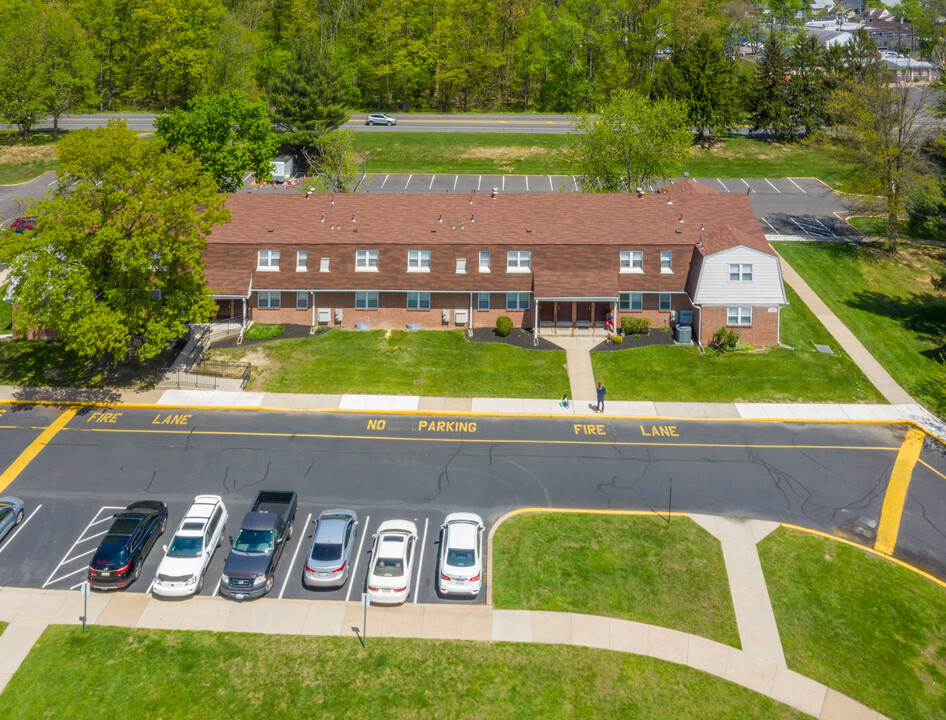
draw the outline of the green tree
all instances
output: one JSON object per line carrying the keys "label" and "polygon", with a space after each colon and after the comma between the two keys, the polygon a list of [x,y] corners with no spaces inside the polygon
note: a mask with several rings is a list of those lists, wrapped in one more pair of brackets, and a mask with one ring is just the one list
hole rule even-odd
{"label": "green tree", "polygon": [[704,32],[678,54],[676,63],[681,78],[683,94],[681,98],[686,101],[691,122],[697,133],[696,140],[701,143],[706,141],[708,137],[723,134],[736,124],[739,114],[737,90],[735,85],[732,64],[725,58],[720,38]]}
{"label": "green tree", "polygon": [[780,141],[793,139],[794,125],[790,103],[791,89],[788,67],[781,43],[774,32],[769,37],[761,56],[755,76],[753,96],[749,118],[753,125],[753,130],[768,129],[773,133],[775,140]]}
{"label": "green tree", "polygon": [[9,124],[16,125],[21,135],[28,138],[32,126],[44,116],[48,94],[48,76],[47,59],[40,29],[42,20],[41,9],[34,3],[26,3],[22,6],[7,8],[3,24],[0,28],[0,117]]}
{"label": "green tree", "polygon": [[366,175],[370,156],[358,157],[355,152],[353,142],[353,133],[349,130],[333,130],[319,136],[314,163],[310,165],[311,177],[301,185],[301,191],[353,193],[366,190],[367,179]]}
{"label": "green tree", "polygon": [[892,247],[896,247],[900,225],[906,214],[908,198],[924,188],[935,188],[934,173],[923,151],[925,131],[922,121],[929,94],[926,88],[911,87],[910,83],[891,83],[887,72],[875,65],[857,82],[834,93],[829,102],[829,110],[836,121],[835,127],[820,134],[818,144],[853,166],[850,183],[859,196],[856,205],[860,211],[883,215],[886,219],[886,236]]}
{"label": "green tree", "polygon": [[222,190],[230,193],[242,186],[242,174],[249,169],[260,179],[268,179],[278,145],[268,112],[262,100],[251,104],[240,90],[222,95],[197,97],[186,110],[178,109],[169,114],[159,116],[155,122],[157,134],[172,149],[188,145]]}
{"label": "green tree", "polygon": [[205,174],[188,148],[169,153],[161,139],[141,140],[121,121],[112,121],[105,127],[71,132],[58,146],[60,161],[57,177],[60,189],[38,201],[33,209],[39,219],[37,230],[22,234],[9,233],[0,247],[0,262],[10,263],[9,290],[17,307],[15,328],[22,332],[42,326],[54,330],[59,340],[83,358],[96,359],[109,355],[115,363],[135,354],[140,359],[151,358],[184,332],[186,322],[206,322],[216,308],[208,295],[200,253],[212,226],[229,221],[229,212],[211,177]]}
{"label": "green tree", "polygon": [[809,137],[826,122],[826,112],[827,92],[825,83],[824,52],[815,37],[799,34],[791,49],[787,64],[790,73],[790,112],[793,126],[802,126]]}
{"label": "green tree", "polygon": [[44,8],[41,27],[41,35],[44,45],[47,96],[46,109],[53,118],[54,137],[58,137],[60,116],[81,105],[90,98],[94,84],[94,61],[81,27],[68,11],[59,5],[49,5]]}
{"label": "green tree", "polygon": [[671,98],[651,100],[637,91],[623,91],[614,95],[610,103],[600,108],[597,115],[581,114],[574,121],[576,130],[568,134],[569,153],[577,168],[581,187],[583,192],[631,192],[653,181],[671,177],[680,170],[688,154],[688,148],[692,143],[692,133],[685,103]]}

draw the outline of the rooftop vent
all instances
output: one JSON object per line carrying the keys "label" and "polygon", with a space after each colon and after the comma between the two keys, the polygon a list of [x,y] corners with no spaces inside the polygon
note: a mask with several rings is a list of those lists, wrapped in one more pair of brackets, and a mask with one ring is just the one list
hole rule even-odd
{"label": "rooftop vent", "polygon": [[437,221],[442,223],[442,215],[441,213],[438,219],[439,220]]}
{"label": "rooftop vent", "polygon": [[525,229],[527,233],[530,233],[534,230],[530,227],[529,227]]}
{"label": "rooftop vent", "polygon": [[274,232],[274,228],[271,228],[267,231],[271,233]]}
{"label": "rooftop vent", "polygon": [[683,213],[681,213],[680,216],[679,221],[680,223],[684,223],[685,222],[684,220]]}
{"label": "rooftop vent", "polygon": [[351,220],[352,223],[356,222],[355,214],[353,214]]}
{"label": "rooftop vent", "polygon": [[493,187],[491,193],[491,198],[494,199],[498,196],[498,188]]}
{"label": "rooftop vent", "polygon": [[323,223],[325,222],[324,213],[322,213],[321,216],[321,222]]}
{"label": "rooftop vent", "polygon": [[705,231],[705,226],[701,223],[700,231]]}
{"label": "rooftop vent", "polygon": [[676,234],[682,234],[682,230],[678,228],[675,231]]}

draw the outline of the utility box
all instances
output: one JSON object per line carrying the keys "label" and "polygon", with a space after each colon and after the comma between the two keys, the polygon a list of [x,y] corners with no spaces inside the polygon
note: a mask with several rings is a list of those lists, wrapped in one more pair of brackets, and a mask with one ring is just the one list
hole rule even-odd
{"label": "utility box", "polygon": [[681,310],[678,314],[678,322],[683,325],[688,325],[692,326],[693,322],[693,310]]}
{"label": "utility box", "polygon": [[335,323],[340,325],[343,321],[343,313],[342,309],[336,309],[334,315]]}
{"label": "utility box", "polygon": [[468,322],[468,309],[455,309],[454,312],[454,319],[456,324],[464,324]]}
{"label": "utility box", "polygon": [[442,312],[442,322],[446,324],[450,322],[450,310],[445,308]]}
{"label": "utility box", "polygon": [[272,179],[277,182],[283,182],[293,176],[293,157],[289,155],[283,156],[278,156],[271,164],[271,169]]}
{"label": "utility box", "polygon": [[318,321],[321,325],[322,323],[327,324],[331,321],[331,309],[327,308],[319,308],[317,312],[318,314]]}

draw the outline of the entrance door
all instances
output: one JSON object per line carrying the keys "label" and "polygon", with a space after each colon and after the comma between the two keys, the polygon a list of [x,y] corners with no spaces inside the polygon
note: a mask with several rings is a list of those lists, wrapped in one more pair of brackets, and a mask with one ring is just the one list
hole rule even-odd
{"label": "entrance door", "polygon": [[594,317],[596,324],[603,326],[606,320],[609,311],[611,307],[611,303],[600,301],[595,303]]}
{"label": "entrance door", "polygon": [[557,316],[558,324],[564,326],[570,326],[572,321],[572,302],[557,302]]}
{"label": "entrance door", "polygon": [[550,302],[541,302],[539,305],[539,319],[542,324],[550,323],[554,322],[554,303]]}
{"label": "entrance door", "polygon": [[575,303],[576,307],[576,321],[579,323],[590,323],[592,318],[591,303],[587,301],[578,301]]}

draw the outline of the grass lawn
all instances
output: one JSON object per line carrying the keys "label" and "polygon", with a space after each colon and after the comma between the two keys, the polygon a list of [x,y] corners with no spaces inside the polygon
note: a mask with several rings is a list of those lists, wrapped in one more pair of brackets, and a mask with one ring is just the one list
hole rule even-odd
{"label": "grass lawn", "polygon": [[[357,153],[371,153],[369,171],[373,173],[549,174],[570,176],[575,170],[565,157],[566,135],[487,133],[421,133],[407,132],[379,133],[356,132],[353,137]],[[685,168],[694,177],[732,178],[817,176],[831,184],[837,184],[845,170],[825,155],[798,143],[783,144],[737,136],[711,148],[693,147]]]}
{"label": "grass lawn", "polygon": [[28,140],[21,139],[16,131],[0,131],[0,185],[16,184],[25,182],[57,167],[58,161],[56,157],[55,144],[51,132],[34,132]]}
{"label": "grass lawn", "polygon": [[946,718],[946,590],[914,573],[835,541],[781,528],[759,545],[760,555],[788,666],[860,701],[894,719]]}
{"label": "grass lawn", "polygon": [[946,413],[946,398],[942,370],[937,360],[946,349],[943,344],[946,336],[946,295],[931,287],[931,274],[946,263],[946,248],[902,245],[896,255],[879,246],[836,243],[805,243],[775,242],[774,246],[903,388],[937,414]]}
{"label": "grass lawn", "polygon": [[[702,356],[695,347],[659,346],[592,354],[595,377],[604,382],[611,400],[722,402],[740,401],[751,402],[880,402],[882,397],[827,332],[823,326],[792,290],[786,286],[789,304],[781,313],[782,342],[796,349],[772,348],[760,353],[735,352],[722,354],[708,348]],[[813,348],[815,343],[829,345],[834,351],[833,355],[820,353]]]}
{"label": "grass lawn", "polygon": [[199,716],[207,720],[294,718],[635,718],[799,718],[805,716],[756,693],[701,672],[653,659],[582,647],[369,638],[367,651],[354,639],[176,631],[155,631],[93,626],[85,636],[78,627],[50,626],[44,633],[3,692],[4,718],[100,718],[105,707],[117,707],[124,718],[174,720]]}
{"label": "grass lawn", "polygon": [[[946,240],[946,234],[941,224],[932,225],[928,223],[916,228],[912,228],[904,221],[900,226],[899,231],[901,237],[923,240]],[[869,237],[885,238],[887,229],[886,219],[878,217],[859,216],[849,218],[849,223]]]}
{"label": "grass lawn", "polygon": [[0,300],[0,334],[9,333],[12,327],[12,304],[4,300]]}
{"label": "grass lawn", "polygon": [[658,625],[706,637],[739,648],[740,644],[725,566],[719,542],[688,518],[672,517],[670,522],[655,516],[639,516],[555,513],[536,513],[516,516],[500,526],[493,541],[493,598],[496,608],[579,612],[616,617]]}
{"label": "grass lawn", "polygon": [[250,361],[254,367],[250,390],[276,392],[393,394],[466,397],[560,397],[569,386],[564,351],[530,351],[495,343],[474,343],[466,340],[461,330],[416,332],[379,330],[362,332],[334,330],[319,336],[300,339],[277,340],[248,349],[213,351],[213,358]]}

